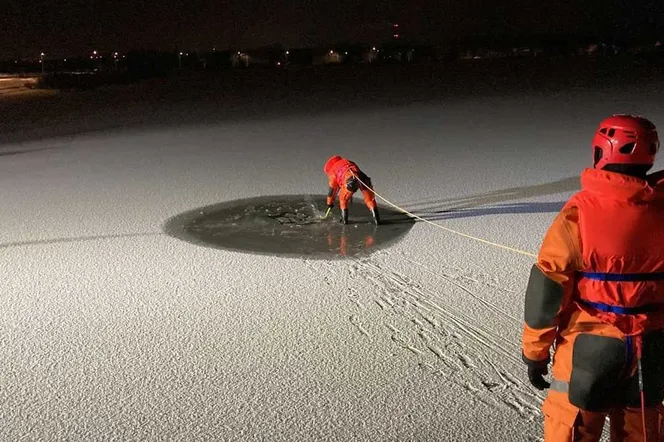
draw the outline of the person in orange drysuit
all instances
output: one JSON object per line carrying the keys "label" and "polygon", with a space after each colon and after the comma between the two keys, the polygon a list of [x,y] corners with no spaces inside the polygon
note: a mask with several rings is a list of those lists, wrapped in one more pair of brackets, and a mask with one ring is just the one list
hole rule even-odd
{"label": "person in orange drysuit", "polygon": [[[581,190],[568,201],[554,220],[543,240],[536,264],[532,267],[525,297],[524,328],[522,338],[522,357],[528,368],[529,381],[538,389],[550,389],[542,407],[544,418],[544,437],[546,442],[599,441],[606,417],[610,416],[610,441],[639,441],[658,442],[664,440],[658,420],[664,395],[664,170],[647,176],[659,148],[659,139],[655,126],[645,118],[626,115],[615,115],[601,122],[593,140],[594,168],[582,171]],[[553,348],[552,380],[546,381],[551,348]]]}
{"label": "person in orange drysuit", "polygon": [[348,224],[348,205],[351,200],[353,195],[358,189],[362,192],[365,204],[372,213],[373,220],[376,225],[380,224],[380,216],[376,203],[371,180],[366,174],[361,171],[357,165],[353,162],[340,156],[333,156],[326,161],[323,170],[328,177],[329,187],[326,202],[328,208],[333,208],[335,199],[338,193],[341,212],[341,217],[340,221],[344,224]]}

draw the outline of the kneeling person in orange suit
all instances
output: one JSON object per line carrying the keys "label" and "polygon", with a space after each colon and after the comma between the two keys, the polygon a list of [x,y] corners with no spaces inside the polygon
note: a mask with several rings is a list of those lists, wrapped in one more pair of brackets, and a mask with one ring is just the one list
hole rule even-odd
{"label": "kneeling person in orange suit", "polygon": [[351,200],[354,193],[358,190],[362,192],[365,204],[372,213],[374,223],[377,225],[380,223],[380,218],[376,203],[371,180],[366,174],[361,171],[357,165],[353,162],[340,156],[333,156],[327,160],[324,166],[324,172],[328,176],[329,186],[326,203],[328,208],[334,207],[334,202],[338,194],[341,213],[341,221],[344,225],[348,223],[348,205]]}

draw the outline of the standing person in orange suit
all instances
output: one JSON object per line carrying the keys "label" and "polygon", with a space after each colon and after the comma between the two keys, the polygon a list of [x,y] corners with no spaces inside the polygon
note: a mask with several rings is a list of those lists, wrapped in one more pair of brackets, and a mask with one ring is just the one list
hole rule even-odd
{"label": "standing person in orange suit", "polygon": [[326,202],[328,208],[334,207],[334,202],[338,194],[341,213],[341,221],[344,225],[348,223],[348,207],[353,195],[357,190],[361,190],[366,205],[372,214],[373,220],[376,225],[380,224],[380,216],[377,208],[371,180],[355,163],[340,156],[333,156],[327,160],[323,170],[328,177],[329,189]]}
{"label": "standing person in orange suit", "polygon": [[[660,146],[656,127],[645,118],[626,115],[615,115],[601,122],[592,141],[594,168],[584,170],[581,176],[581,191],[572,196],[554,220],[544,238],[536,263],[532,268],[526,293],[522,350],[530,382],[538,389],[550,389],[542,408],[544,416],[544,437],[546,442],[599,441],[607,414],[610,419],[611,442],[645,441],[658,442],[664,440],[659,423],[664,391],[664,170],[647,176]],[[553,347],[552,382],[545,381],[552,347]]]}

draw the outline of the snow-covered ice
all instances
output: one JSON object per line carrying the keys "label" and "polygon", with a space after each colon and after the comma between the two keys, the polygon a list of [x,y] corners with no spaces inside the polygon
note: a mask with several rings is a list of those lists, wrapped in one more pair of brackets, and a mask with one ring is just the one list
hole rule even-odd
{"label": "snow-covered ice", "polygon": [[[534,254],[554,214],[578,187],[578,175],[589,162],[591,133],[602,118],[614,112],[640,112],[664,128],[663,93],[651,85],[611,93],[589,90],[526,95],[506,95],[292,117],[91,133],[1,146],[5,152],[27,152],[0,156],[0,440],[5,441],[311,441],[536,441],[541,435],[540,393],[530,387],[519,355],[523,294],[533,258],[418,223],[398,242],[367,257],[328,261],[237,253],[190,244],[162,233],[163,222],[177,214],[224,201],[268,195],[323,194],[327,188],[321,165],[332,153],[351,157],[370,175],[379,193],[398,205],[460,232]],[[436,214],[440,210],[462,207],[460,212]]]}

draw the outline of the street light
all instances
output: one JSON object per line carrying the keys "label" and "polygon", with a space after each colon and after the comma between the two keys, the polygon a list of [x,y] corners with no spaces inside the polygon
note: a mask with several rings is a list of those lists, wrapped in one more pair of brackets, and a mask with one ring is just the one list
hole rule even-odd
{"label": "street light", "polygon": [[179,52],[178,56],[179,64],[179,69],[182,69],[181,56],[182,58],[183,52]]}
{"label": "street light", "polygon": [[45,71],[44,64],[44,57],[45,55],[42,51],[40,55],[40,60],[42,72],[43,75]]}

